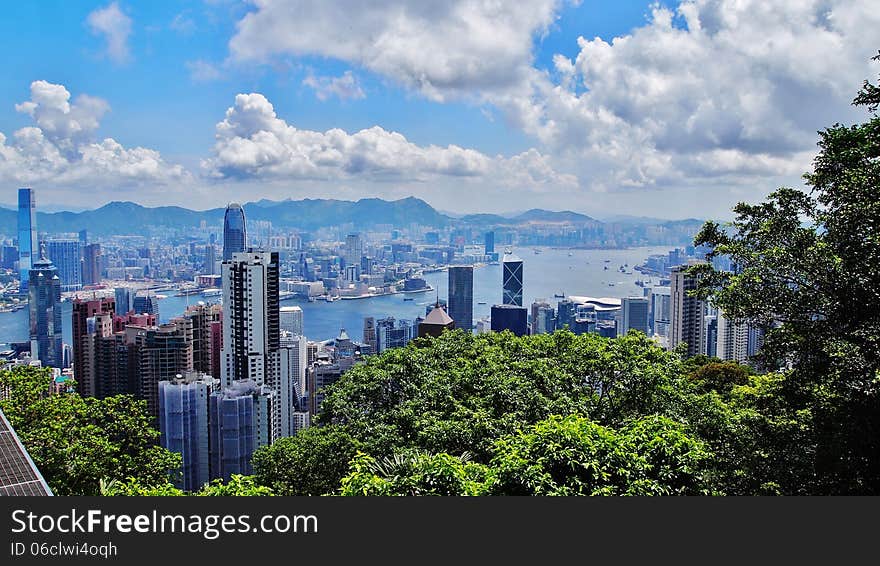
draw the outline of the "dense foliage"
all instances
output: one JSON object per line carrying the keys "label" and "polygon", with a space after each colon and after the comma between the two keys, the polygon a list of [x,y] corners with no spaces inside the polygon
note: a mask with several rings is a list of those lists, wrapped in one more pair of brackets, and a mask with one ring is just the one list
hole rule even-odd
{"label": "dense foliage", "polygon": [[198,491],[194,493],[188,493],[175,487],[168,481],[155,484],[144,483],[135,478],[130,477],[123,481],[114,480],[101,483],[100,494],[106,496],[185,496],[189,495],[200,496],[269,496],[274,495],[271,489],[257,484],[252,476],[232,475],[229,481],[225,483],[220,480],[215,480],[204,486]]}
{"label": "dense foliage", "polygon": [[44,369],[23,366],[0,372],[0,406],[54,493],[58,495],[98,495],[101,480],[133,477],[145,484],[161,484],[166,482],[170,473],[180,468],[180,456],[157,445],[159,434],[146,410],[146,402],[137,400],[130,396],[114,396],[102,400],[81,397],[75,392],[49,394],[53,380],[50,372]]}
{"label": "dense foliage", "polygon": [[320,425],[259,451],[254,460],[257,479],[279,495],[325,494],[616,494],[755,493],[776,489],[752,470],[766,465],[762,456],[753,454],[755,440],[743,430],[764,415],[747,391],[764,391],[766,378],[756,376],[746,367],[713,359],[683,361],[676,352],[667,352],[636,331],[618,339],[560,331],[550,335],[517,337],[507,332],[474,336],[459,331],[383,353],[354,368],[327,390]]}
{"label": "dense foliage", "polygon": [[880,340],[880,119],[877,115],[880,90],[867,82],[854,103],[868,108],[870,116],[866,123],[848,126],[838,124],[820,132],[819,153],[806,179],[810,192],[782,187],[760,204],[739,204],[734,210],[737,218],[728,226],[708,222],[696,240],[713,248],[711,256],[727,255],[737,267],[735,273],[717,271],[708,265],[693,269],[701,278],[700,292],[736,319],[747,320],[770,329],[762,360],[769,367],[784,368],[786,377],[776,389],[777,418],[798,420],[797,434],[793,429],[780,449],[794,484],[800,484],[803,491],[818,493],[880,493]]}

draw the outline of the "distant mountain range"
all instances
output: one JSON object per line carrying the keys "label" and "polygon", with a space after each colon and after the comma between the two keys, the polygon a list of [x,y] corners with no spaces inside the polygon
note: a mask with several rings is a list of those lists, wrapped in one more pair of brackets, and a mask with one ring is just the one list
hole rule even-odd
{"label": "distant mountain range", "polygon": [[[358,229],[368,229],[379,225],[402,226],[414,224],[439,228],[459,224],[473,227],[524,226],[531,224],[568,224],[580,227],[602,225],[602,222],[586,215],[570,211],[555,211],[532,209],[512,217],[507,217],[495,214],[471,214],[456,218],[438,211],[421,199],[410,197],[394,201],[372,198],[350,201],[330,199],[314,199],[274,201],[262,200],[244,204],[247,220],[272,222],[273,226],[309,230],[350,223]],[[40,232],[57,233],[72,233],[84,229],[96,235],[123,234],[143,234],[154,228],[185,228],[199,226],[202,221],[215,226],[222,224],[225,208],[197,211],[175,206],[147,207],[131,202],[114,201],[97,209],[78,212],[37,212],[37,227]],[[17,222],[16,210],[0,208],[0,225],[13,228],[5,233],[13,232]],[[679,222],[640,218],[635,224],[675,225]]]}

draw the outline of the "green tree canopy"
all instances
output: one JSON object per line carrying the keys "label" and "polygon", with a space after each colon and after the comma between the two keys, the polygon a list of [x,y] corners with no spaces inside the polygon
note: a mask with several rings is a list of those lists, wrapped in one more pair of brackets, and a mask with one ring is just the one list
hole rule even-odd
{"label": "green tree canopy", "polygon": [[93,495],[98,494],[101,480],[133,477],[147,484],[164,484],[171,473],[180,468],[180,456],[157,445],[159,434],[152,426],[152,421],[146,410],[146,403],[129,396],[117,396],[104,399],[84,398],[72,392],[50,394],[53,379],[49,370],[22,366],[0,372],[0,388],[5,394],[0,406],[54,493],[58,495]]}
{"label": "green tree canopy", "polygon": [[379,460],[363,453],[358,453],[351,463],[351,473],[342,479],[340,494],[348,496],[435,495],[481,495],[486,493],[488,468],[481,464],[470,462],[467,457],[455,457],[444,453],[432,454],[421,451],[409,451],[386,457]]}
{"label": "green tree canopy", "polygon": [[166,482],[153,485],[145,484],[135,478],[130,477],[123,481],[101,482],[100,494],[104,496],[185,496],[189,495],[200,496],[270,496],[275,495],[270,488],[259,485],[252,476],[245,476],[233,474],[228,482],[217,479],[204,486],[198,492],[188,493],[173,486],[170,482]]}
{"label": "green tree canopy", "polygon": [[260,485],[269,486],[277,495],[321,495],[333,492],[337,489],[342,479],[349,471],[349,463],[357,452],[359,444],[343,427],[331,426],[307,428],[294,436],[280,439],[270,446],[259,449],[254,455],[253,462],[256,479]]}
{"label": "green tree canopy", "polygon": [[529,432],[506,437],[500,440],[497,452],[491,463],[493,481],[488,490],[490,494],[507,495],[680,495],[709,493],[709,484],[705,476],[711,455],[700,441],[688,438],[680,424],[659,416],[643,417],[617,431],[576,415],[554,416],[535,425]]}
{"label": "green tree canopy", "polygon": [[869,109],[867,122],[848,126],[837,124],[820,132],[819,151],[810,173],[804,175],[809,191],[781,187],[760,204],[741,203],[735,207],[735,221],[725,226],[709,221],[698,235],[695,244],[712,246],[710,257],[727,255],[736,267],[734,273],[715,270],[710,264],[692,268],[700,278],[699,295],[708,297],[730,317],[764,326],[768,331],[763,357],[767,365],[790,370],[776,391],[785,402],[785,414],[809,417],[809,440],[798,434],[788,439],[804,443],[779,448],[808,458],[796,467],[804,474],[800,481],[820,493],[880,493],[880,385],[880,163],[880,119],[877,115],[880,89],[867,82],[854,103]]}

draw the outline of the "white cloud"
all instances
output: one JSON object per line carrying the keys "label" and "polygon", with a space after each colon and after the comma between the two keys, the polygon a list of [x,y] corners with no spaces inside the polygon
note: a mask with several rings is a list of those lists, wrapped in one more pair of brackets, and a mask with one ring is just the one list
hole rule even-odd
{"label": "white cloud", "polygon": [[513,126],[536,138],[543,159],[554,170],[575,174],[581,187],[601,192],[692,187],[711,192],[753,187],[756,193],[780,183],[797,183],[815,153],[816,131],[839,121],[853,120],[859,115],[849,105],[862,80],[876,75],[869,61],[880,43],[880,12],[872,0],[684,0],[671,10],[655,3],[645,24],[614,40],[580,38],[576,57],[555,54],[549,73],[534,67],[535,39],[551,30],[563,2],[554,0],[527,3],[496,0],[461,0],[449,2],[382,2],[254,0],[255,10],[241,19],[229,46],[233,61],[264,62],[283,55],[332,57],[378,73],[434,101],[467,100],[496,108]]}
{"label": "white cloud", "polygon": [[578,40],[580,51],[574,60],[558,55],[553,59],[559,82],[554,84],[546,73],[533,72],[527,88],[492,98],[516,124],[539,139],[558,162],[567,161],[594,188],[646,187],[718,182],[753,183],[758,179],[795,178],[808,167],[815,145],[817,130],[856,115],[849,105],[862,80],[876,73],[868,60],[880,43],[880,14],[870,2],[859,0],[792,0],[767,3],[759,0],[687,0],[674,11],[655,5],[647,24],[609,42],[599,38]]}
{"label": "white cloud", "polygon": [[157,151],[140,147],[126,148],[111,138],[93,139],[102,117],[109,109],[109,104],[102,99],[81,94],[71,104],[69,91],[62,85],[54,84],[42,80],[31,83],[31,99],[16,105],[16,110],[32,117],[36,125],[22,128],[14,132],[11,140],[0,132],[0,178],[3,182],[32,184],[47,183],[58,186],[93,189],[97,187],[123,188],[148,183],[157,184],[190,180],[192,176],[180,166],[166,163]]}
{"label": "white cloud", "polygon": [[503,90],[522,82],[529,72],[534,38],[543,34],[554,21],[561,0],[536,0],[529,2],[494,0],[456,0],[445,2],[414,0],[325,2],[321,0],[255,0],[256,9],[238,22],[236,35],[229,41],[233,58],[239,61],[266,61],[277,55],[319,55],[351,62],[391,78],[437,101],[481,91]]}
{"label": "white cloud", "polygon": [[132,29],[132,20],[119,7],[118,2],[113,2],[104,8],[98,9],[90,13],[87,18],[87,22],[93,34],[105,37],[107,55],[117,63],[123,63],[129,60],[129,52],[128,39]]}
{"label": "white cloud", "polygon": [[351,71],[345,71],[340,77],[322,76],[317,76],[310,74],[303,80],[302,84],[313,89],[317,98],[323,101],[335,96],[341,100],[348,100],[361,99],[365,98],[365,94],[359,83],[358,79],[353,75]]}
{"label": "white cloud", "polygon": [[219,69],[213,64],[207,61],[199,59],[201,60],[189,61],[185,63],[186,68],[189,70],[191,79],[197,82],[205,82],[219,79],[222,75]]}
{"label": "white cloud", "polygon": [[216,125],[216,141],[212,157],[201,162],[206,174],[215,179],[317,180],[322,181],[356,180],[362,182],[422,182],[445,178],[457,178],[462,182],[489,183],[496,185],[540,187],[546,184],[565,189],[577,184],[574,178],[556,173],[544,157],[534,149],[509,159],[500,156],[490,157],[478,151],[457,146],[419,146],[409,141],[400,133],[387,131],[377,126],[350,134],[340,129],[333,129],[323,132],[298,129],[277,117],[273,106],[261,93],[237,94],[234,105],[228,109],[224,120]]}
{"label": "white cloud", "polygon": [[100,120],[109,109],[109,105],[105,100],[87,95],[79,95],[74,103],[70,103],[70,93],[63,85],[53,84],[39,79],[31,84],[31,97],[29,101],[14,105],[17,111],[31,116],[43,134],[55,144],[66,151],[73,150],[76,143],[85,140],[98,128]]}

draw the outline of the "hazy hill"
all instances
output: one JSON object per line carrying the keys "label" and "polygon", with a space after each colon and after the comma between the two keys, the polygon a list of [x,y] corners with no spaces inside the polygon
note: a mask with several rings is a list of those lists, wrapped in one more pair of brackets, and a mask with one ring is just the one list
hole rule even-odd
{"label": "hazy hill", "polygon": [[[393,201],[378,199],[362,199],[356,202],[328,199],[315,199],[272,201],[265,200],[243,204],[248,220],[265,220],[279,226],[311,230],[322,227],[351,223],[362,229],[381,224],[400,226],[412,223],[438,227],[446,225],[451,219],[437,211],[420,199],[411,197]],[[166,227],[183,228],[197,226],[204,220],[209,225],[219,225],[223,220],[224,208],[197,211],[175,206],[161,207],[147,207],[131,202],[111,202],[97,209],[80,212],[37,213],[37,228],[42,233],[76,232],[85,228],[95,234],[128,234],[143,233],[151,227]],[[14,234],[17,223],[16,210],[0,209],[0,224],[7,235]]]}

